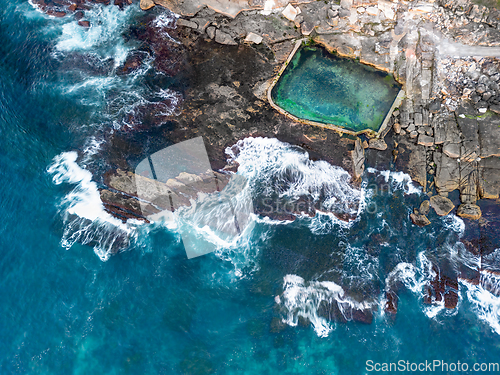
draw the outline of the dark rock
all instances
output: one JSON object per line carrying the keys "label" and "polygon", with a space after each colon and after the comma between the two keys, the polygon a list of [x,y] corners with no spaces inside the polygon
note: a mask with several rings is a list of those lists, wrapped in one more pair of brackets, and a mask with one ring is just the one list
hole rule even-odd
{"label": "dark rock", "polygon": [[85,20],[80,20],[79,22],[78,20],[78,25],[80,25],[82,27],[86,28],[90,28],[91,25],[89,21]]}
{"label": "dark rock", "polygon": [[60,11],[56,11],[51,9],[46,11],[46,14],[51,16],[61,18],[65,16],[66,16],[66,12]]}
{"label": "dark rock", "polygon": [[271,321],[270,327],[269,331],[272,333],[278,333],[282,332],[286,329],[286,325],[280,318],[274,317]]}
{"label": "dark rock", "polygon": [[428,108],[431,113],[436,113],[440,111],[441,107],[441,102],[439,99],[435,99],[430,103]]}
{"label": "dark rock", "polygon": [[81,20],[84,16],[84,13],[81,11],[79,11],[74,14],[74,18],[77,20]]}
{"label": "dark rock", "polygon": [[500,114],[500,105],[490,105],[489,109],[494,112],[498,114]]}
{"label": "dark rock", "polygon": [[229,34],[225,32],[220,30],[216,30],[215,34],[215,38],[214,40],[218,43],[226,45],[239,45],[234,40]]}
{"label": "dark rock", "polygon": [[386,299],[385,310],[387,313],[394,314],[394,316],[397,312],[398,304],[398,298],[397,294],[391,291],[387,292],[386,293]]}
{"label": "dark rock", "polygon": [[444,295],[444,303],[445,307],[449,309],[453,309],[457,306],[459,298],[457,292],[452,290],[448,290]]}
{"label": "dark rock", "polygon": [[356,309],[352,311],[352,317],[353,321],[360,322],[366,324],[371,324],[373,320],[373,311],[369,309],[360,310]]}
{"label": "dark rock", "polygon": [[147,53],[140,51],[136,51],[134,52],[133,52],[128,55],[124,64],[117,69],[117,74],[128,74],[138,69],[142,66],[143,60],[147,57]]}

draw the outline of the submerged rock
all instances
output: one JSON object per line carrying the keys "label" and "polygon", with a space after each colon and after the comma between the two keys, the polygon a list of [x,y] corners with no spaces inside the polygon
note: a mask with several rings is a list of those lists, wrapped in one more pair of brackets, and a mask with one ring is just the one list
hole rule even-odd
{"label": "submerged rock", "polygon": [[386,298],[385,311],[389,313],[394,315],[397,313],[398,305],[398,298],[397,294],[391,291],[387,291],[389,292],[386,292]]}

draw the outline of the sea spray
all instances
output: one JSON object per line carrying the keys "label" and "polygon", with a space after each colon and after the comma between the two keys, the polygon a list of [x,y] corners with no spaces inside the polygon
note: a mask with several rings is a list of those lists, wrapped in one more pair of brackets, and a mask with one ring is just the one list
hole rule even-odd
{"label": "sea spray", "polygon": [[[460,280],[461,284],[465,287],[467,298],[471,305],[472,310],[476,313],[477,317],[489,325],[493,331],[500,335],[500,297],[485,288],[485,285],[489,290],[492,286],[492,275],[485,274],[481,273],[481,282],[478,286],[472,283],[464,280]],[[493,288],[493,291],[498,290],[498,282],[500,278],[496,277],[495,283],[497,286]]]}
{"label": "sea spray", "polygon": [[320,337],[327,337],[334,328],[324,317],[320,316],[318,311],[322,303],[331,304],[335,304],[338,308],[344,319],[348,321],[352,320],[352,309],[362,310],[371,309],[374,304],[370,302],[358,302],[349,297],[347,297],[342,287],[331,281],[314,281],[306,282],[302,277],[295,275],[286,275],[283,280],[283,294],[275,298],[276,303],[283,306],[285,310],[285,315],[283,322],[292,326],[297,326],[299,317],[309,320],[313,326],[316,333]]}
{"label": "sea spray", "polygon": [[[278,211],[301,211],[301,210],[300,199],[306,197],[311,200],[311,204],[321,211],[330,211],[352,215],[357,215],[361,195],[360,191],[350,185],[350,175],[340,167],[333,166],[325,161],[311,161],[307,152],[300,148],[281,142],[277,139],[256,137],[241,140],[235,145],[226,149],[229,161],[239,163],[238,172],[249,179],[255,198],[263,200],[263,206],[267,206],[271,213]],[[287,199],[283,209],[278,204],[280,199]],[[290,207],[294,206],[294,209],[287,209],[286,203]]]}
{"label": "sea spray", "polygon": [[134,46],[126,42],[122,35],[132,18],[140,12],[137,5],[126,6],[122,11],[118,6],[110,5],[94,4],[85,13],[86,18],[90,21],[91,25],[89,29],[79,26],[78,21],[70,18],[62,25],[61,34],[57,41],[56,47],[56,51],[66,53],[71,52],[75,52],[96,54],[102,59],[113,59],[115,68],[125,61],[127,54]]}
{"label": "sea spray", "polygon": [[64,234],[61,243],[64,248],[69,249],[76,243],[88,244],[92,245],[96,254],[104,261],[108,259],[110,255],[128,248],[130,239],[135,236],[135,227],[140,223],[130,220],[125,224],[105,211],[96,183],[92,179],[92,174],[77,164],[78,155],[75,151],[63,153],[55,157],[52,164],[46,169],[53,177],[53,182],[57,185],[64,183],[76,185],[71,192],[66,195],[61,204],[61,208],[65,224]]}

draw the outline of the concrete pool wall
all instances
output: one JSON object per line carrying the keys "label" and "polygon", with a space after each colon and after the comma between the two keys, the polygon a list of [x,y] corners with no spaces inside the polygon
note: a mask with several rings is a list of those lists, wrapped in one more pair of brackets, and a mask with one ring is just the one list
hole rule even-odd
{"label": "concrete pool wall", "polygon": [[[292,51],[274,79],[268,89],[267,94],[268,101],[274,109],[297,122],[312,125],[323,127],[347,134],[354,135],[365,134],[370,137],[379,137],[381,133],[383,133],[387,126],[393,112],[401,103],[405,95],[404,91],[400,89],[393,99],[391,95],[392,104],[380,123],[378,129],[368,128],[358,130],[349,128],[333,121],[316,121],[313,119],[302,118],[281,107],[275,100],[273,97],[273,90],[280,81],[283,74],[301,47],[305,47],[305,43],[307,39],[302,39],[297,41]],[[386,75],[387,73],[364,64],[357,62],[354,64],[358,64],[363,67]],[[395,81],[392,75],[387,75],[401,88],[401,84]],[[353,61],[352,59],[338,58],[346,60]],[[314,47],[321,47],[318,45],[314,45]]]}

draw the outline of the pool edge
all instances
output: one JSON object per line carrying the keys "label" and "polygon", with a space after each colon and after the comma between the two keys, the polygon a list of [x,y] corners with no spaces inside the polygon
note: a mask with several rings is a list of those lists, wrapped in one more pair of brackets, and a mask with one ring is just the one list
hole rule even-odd
{"label": "pool edge", "polygon": [[371,138],[378,138],[383,132],[386,129],[393,112],[401,103],[405,95],[404,89],[400,89],[377,132],[372,129],[367,129],[356,132],[335,124],[327,124],[299,118],[280,107],[273,101],[271,92],[292,59],[304,41],[309,40],[306,38],[301,38],[295,42],[295,45],[292,51],[274,78],[267,90],[267,99],[271,106],[280,113],[297,122],[308,125],[318,126],[339,132],[357,136],[361,134],[365,134]]}

